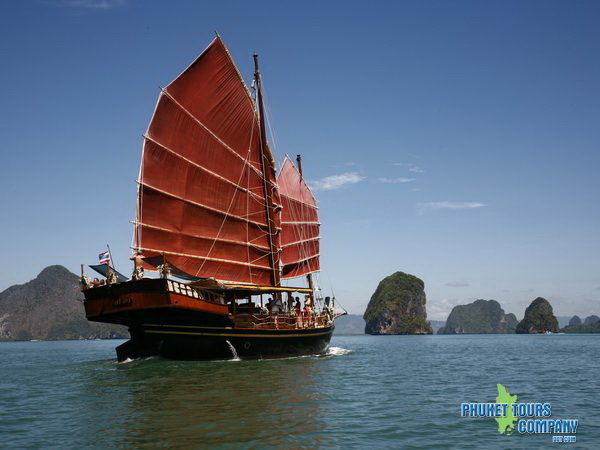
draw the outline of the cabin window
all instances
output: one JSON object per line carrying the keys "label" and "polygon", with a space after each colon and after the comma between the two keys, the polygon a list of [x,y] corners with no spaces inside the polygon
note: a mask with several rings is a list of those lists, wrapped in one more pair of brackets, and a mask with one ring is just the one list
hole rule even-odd
{"label": "cabin window", "polygon": [[177,283],[173,283],[174,291],[174,292],[179,293],[180,293],[179,286],[179,284]]}
{"label": "cabin window", "polygon": [[199,298],[198,291],[194,290],[192,290],[194,298],[197,298],[195,299]]}
{"label": "cabin window", "polygon": [[167,281],[168,291],[173,291],[173,283],[169,280]]}

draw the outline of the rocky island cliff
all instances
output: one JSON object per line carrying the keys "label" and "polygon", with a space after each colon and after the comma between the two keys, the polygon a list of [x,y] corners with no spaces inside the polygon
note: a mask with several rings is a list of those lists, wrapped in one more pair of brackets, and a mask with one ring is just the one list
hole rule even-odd
{"label": "rocky island cliff", "polygon": [[452,310],[446,322],[446,325],[438,330],[438,334],[501,334],[514,333],[518,322],[515,315],[511,313],[506,314],[498,302],[494,300],[487,300],[479,299],[472,303],[464,305],[455,306]]}
{"label": "rocky island cliff", "polygon": [[558,332],[559,330],[557,319],[553,313],[552,307],[548,301],[542,297],[538,297],[526,308],[524,318],[517,326],[516,333],[523,334],[530,334],[550,332]]}
{"label": "rocky island cliff", "polygon": [[426,319],[426,298],[423,281],[415,276],[401,272],[396,272],[381,281],[371,298],[364,314],[365,324],[365,333],[373,335],[398,334],[432,334],[431,326]]}
{"label": "rocky island cliff", "polygon": [[130,337],[127,329],[121,326],[88,322],[85,316],[79,284],[79,277],[60,265],[54,265],[44,268],[36,278],[24,284],[12,286],[0,293],[0,340],[48,340],[71,339],[124,338]]}

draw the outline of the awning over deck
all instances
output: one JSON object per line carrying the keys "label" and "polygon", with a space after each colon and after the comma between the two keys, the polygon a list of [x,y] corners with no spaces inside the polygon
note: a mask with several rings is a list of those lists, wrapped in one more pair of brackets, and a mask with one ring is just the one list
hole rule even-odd
{"label": "awning over deck", "polygon": [[262,286],[242,284],[223,283],[219,283],[215,280],[202,280],[195,282],[189,283],[190,286],[209,290],[216,290],[236,292],[252,295],[273,293],[280,292],[293,292],[307,294],[309,294],[313,291],[307,287],[301,287],[281,286],[277,287],[269,286]]}

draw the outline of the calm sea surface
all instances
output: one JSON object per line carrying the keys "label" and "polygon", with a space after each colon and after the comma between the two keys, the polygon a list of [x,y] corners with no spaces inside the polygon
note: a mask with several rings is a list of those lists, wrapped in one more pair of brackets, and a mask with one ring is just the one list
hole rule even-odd
{"label": "calm sea surface", "polygon": [[[0,447],[55,448],[107,447],[244,448],[276,447],[427,448],[539,448],[543,447],[600,448],[600,335],[562,335],[540,336],[497,335],[493,336],[334,336],[329,356],[273,360],[199,362],[168,361],[156,358],[119,364],[115,361],[114,347],[122,341],[72,341],[0,343]],[[495,420],[460,418],[460,402],[495,402],[496,383],[501,383],[522,402],[551,402],[553,417],[580,419],[576,444],[553,444],[551,435],[499,435]]]}

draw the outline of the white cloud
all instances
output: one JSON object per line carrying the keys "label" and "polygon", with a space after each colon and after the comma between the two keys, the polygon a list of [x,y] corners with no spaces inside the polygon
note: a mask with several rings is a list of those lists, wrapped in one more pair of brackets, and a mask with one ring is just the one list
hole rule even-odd
{"label": "white cloud", "polygon": [[488,206],[487,204],[479,202],[459,202],[441,201],[439,202],[433,202],[419,203],[418,206],[419,212],[422,214],[429,210],[449,209],[453,210],[472,209],[480,208]]}
{"label": "white cloud", "polygon": [[100,9],[108,9],[119,6],[125,4],[126,0],[59,0],[54,3],[58,6],[77,8]]}
{"label": "white cloud", "polygon": [[445,284],[446,286],[451,287],[455,287],[459,288],[461,287],[465,287],[469,286],[469,283],[464,281],[452,281],[454,282],[449,282]]}
{"label": "white cloud", "polygon": [[313,190],[333,190],[338,189],[346,185],[350,184],[354,184],[359,182],[365,179],[367,177],[362,176],[356,172],[349,172],[341,174],[328,176],[322,179],[310,182],[310,185]]}
{"label": "white cloud", "polygon": [[454,298],[455,299],[443,299],[436,301],[427,301],[427,316],[429,320],[446,320],[453,307],[459,304],[459,300]]}
{"label": "white cloud", "polygon": [[407,178],[403,177],[391,178],[382,177],[377,179],[382,183],[389,184],[408,183],[416,180],[414,179],[416,178]]}
{"label": "white cloud", "polygon": [[394,163],[395,166],[398,166],[406,168],[409,172],[416,173],[422,173],[425,171],[424,170],[417,166],[411,163]]}

